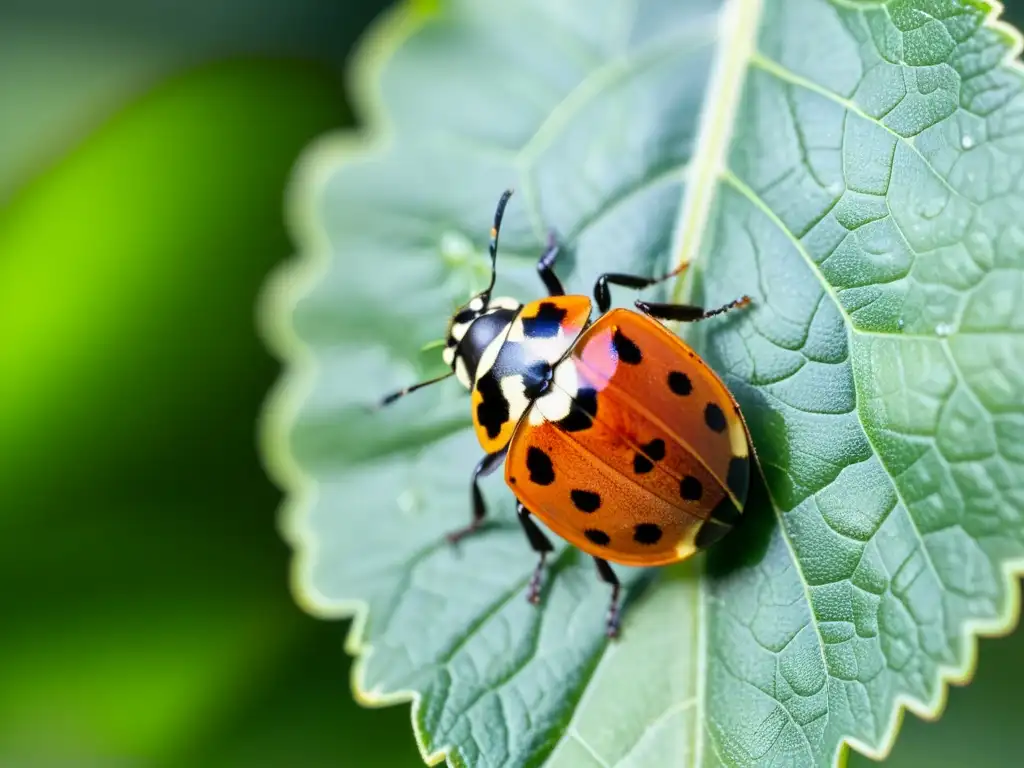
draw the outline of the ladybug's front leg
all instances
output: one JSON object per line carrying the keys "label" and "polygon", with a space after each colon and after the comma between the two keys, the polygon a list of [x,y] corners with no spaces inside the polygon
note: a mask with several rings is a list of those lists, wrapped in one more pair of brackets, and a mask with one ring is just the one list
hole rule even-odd
{"label": "ladybug's front leg", "polygon": [[563,287],[553,268],[560,250],[555,232],[549,232],[547,248],[538,260],[537,267],[538,272],[548,291],[550,296],[564,296],[565,292]]}
{"label": "ladybug's front leg", "polygon": [[553,550],[553,546],[547,537],[530,516],[530,512],[521,502],[517,502],[517,515],[530,543],[531,547],[539,554],[539,560],[530,582],[527,597],[528,601],[534,604],[539,602],[542,573],[546,560],[547,554]]}
{"label": "ladybug's front leg", "polygon": [[471,493],[473,512],[473,517],[469,525],[449,533],[447,537],[450,542],[455,543],[467,535],[478,529],[483,522],[486,515],[486,506],[479,485],[479,479],[492,473],[501,463],[507,452],[507,446],[500,450],[484,456],[473,470],[471,481]]}
{"label": "ladybug's front leg", "polygon": [[619,605],[620,583],[616,575],[606,560],[594,557],[598,572],[602,580],[612,586],[612,594],[608,613],[606,634],[610,637],[617,637],[619,629]]}

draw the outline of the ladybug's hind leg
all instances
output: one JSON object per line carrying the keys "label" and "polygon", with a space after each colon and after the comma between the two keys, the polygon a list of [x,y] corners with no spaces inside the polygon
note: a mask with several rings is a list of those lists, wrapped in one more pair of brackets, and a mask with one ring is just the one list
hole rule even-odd
{"label": "ladybug's hind leg", "polygon": [[719,307],[710,310],[699,306],[680,304],[651,303],[638,300],[634,303],[640,311],[656,319],[663,320],[686,322],[698,321],[724,313],[735,308],[743,308],[749,305],[752,300],[747,296],[743,296]]}
{"label": "ladybug's hind leg", "polygon": [[619,628],[619,607],[620,583],[616,575],[606,560],[594,557],[599,575],[603,581],[611,585],[612,593],[607,617],[606,634],[613,638],[618,636]]}
{"label": "ladybug's hind leg", "polygon": [[539,554],[539,560],[530,582],[527,597],[528,601],[534,604],[539,603],[542,574],[548,552],[553,551],[553,546],[547,537],[532,518],[529,511],[521,502],[517,502],[517,515],[530,543],[531,547]]}
{"label": "ladybug's hind leg", "polygon": [[471,481],[471,492],[473,515],[471,522],[467,525],[448,534],[447,538],[451,543],[455,543],[479,528],[484,521],[486,514],[486,506],[479,485],[479,479],[492,473],[501,463],[507,452],[507,446],[500,450],[484,456],[473,470]]}

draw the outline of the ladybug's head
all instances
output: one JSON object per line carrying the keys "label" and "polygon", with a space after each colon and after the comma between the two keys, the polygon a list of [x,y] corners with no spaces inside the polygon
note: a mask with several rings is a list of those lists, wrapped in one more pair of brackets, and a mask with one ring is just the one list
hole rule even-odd
{"label": "ladybug's head", "polygon": [[472,389],[480,362],[489,354],[492,364],[509,328],[522,305],[514,299],[501,297],[493,299],[492,294],[495,283],[498,236],[505,207],[512,193],[511,189],[504,192],[499,200],[490,234],[489,253],[491,260],[491,272],[489,284],[485,290],[475,296],[455,313],[449,322],[443,358],[452,371],[441,376],[403,388],[384,397],[380,405],[386,405],[418,389],[443,380],[454,374],[467,389]]}
{"label": "ladybug's head", "polygon": [[495,343],[495,355],[507,330],[521,307],[520,303],[513,298],[503,297],[490,298],[486,292],[476,296],[453,315],[448,325],[446,345],[442,353],[444,361],[451,367],[459,381],[468,389],[472,388],[479,363],[488,347]]}

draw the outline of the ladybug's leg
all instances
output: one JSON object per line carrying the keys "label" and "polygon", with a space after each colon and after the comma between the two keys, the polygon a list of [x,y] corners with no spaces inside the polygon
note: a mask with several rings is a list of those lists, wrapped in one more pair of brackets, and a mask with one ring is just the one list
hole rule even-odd
{"label": "ladybug's leg", "polygon": [[649,277],[616,273],[608,273],[602,274],[597,278],[594,288],[594,295],[601,313],[607,312],[611,306],[611,299],[608,284],[638,289],[642,289],[666,280],[685,271],[689,263],[683,263],[668,273],[659,277]]}
{"label": "ladybug's leg", "polygon": [[559,247],[555,233],[550,231],[546,249],[539,259],[537,265],[538,272],[548,291],[550,296],[562,296],[566,294],[559,279],[553,270],[554,264],[559,252]]}
{"label": "ladybug's leg", "polygon": [[657,319],[663,320],[689,322],[702,320],[725,312],[735,308],[742,308],[748,306],[752,300],[747,296],[743,296],[720,307],[708,310],[702,307],[682,304],[648,303],[638,299],[635,304],[638,309],[648,315]]}
{"label": "ladybug's leg", "polygon": [[441,381],[454,374],[453,370],[438,377],[412,385],[391,393],[382,399],[379,403],[377,407],[383,407],[392,403],[408,394],[421,388]]}
{"label": "ladybug's leg", "polygon": [[447,537],[450,542],[454,543],[478,529],[483,522],[486,514],[486,508],[482,494],[479,488],[479,479],[490,474],[500,465],[507,452],[507,446],[498,451],[484,456],[473,470],[471,481],[471,492],[473,512],[473,517],[469,525],[449,533]]}
{"label": "ladybug's leg", "polygon": [[553,548],[551,542],[530,516],[530,512],[521,502],[517,502],[517,511],[518,517],[532,548],[539,554],[539,561],[535,569],[529,585],[527,600],[535,605],[539,602],[541,579],[547,555]]}
{"label": "ladybug's leg", "polygon": [[606,560],[594,557],[598,572],[602,580],[612,586],[612,594],[607,617],[606,634],[610,637],[617,637],[619,629],[619,605],[620,583],[616,575]]}

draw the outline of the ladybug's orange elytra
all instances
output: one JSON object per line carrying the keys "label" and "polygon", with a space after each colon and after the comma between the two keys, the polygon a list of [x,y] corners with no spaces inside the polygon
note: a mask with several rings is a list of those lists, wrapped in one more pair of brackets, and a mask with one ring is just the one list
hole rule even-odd
{"label": "ladybug's orange elytra", "polygon": [[[546,556],[554,547],[532,517],[538,518],[554,533],[594,557],[600,576],[613,587],[606,632],[617,635],[619,582],[608,562],[632,566],[659,566],[681,561],[721,539],[741,517],[747,497],[753,453],[749,432],[736,401],[719,377],[687,344],[658,320],[698,321],[751,303],[746,295],[711,311],[691,305],[636,302],[638,312],[610,308],[609,284],[641,289],[676,275],[683,267],[657,278],[611,273],[599,275],[593,291],[600,315],[591,323],[592,301],[586,296],[566,295],[553,269],[559,248],[553,235],[537,267],[550,296],[524,305],[513,299],[492,297],[501,221],[511,190],[499,199],[489,242],[492,270],[489,286],[451,317],[443,357],[453,373],[470,392],[474,429],[485,454],[473,472],[471,484],[472,521],[449,536],[453,542],[478,529],[487,514],[477,481],[505,462],[505,480],[517,499],[518,517],[530,543],[540,556],[527,596],[537,603]],[[390,402],[441,377],[390,395],[383,402]]]}
{"label": "ladybug's orange elytra", "polygon": [[[628,566],[657,566],[677,562],[719,539],[736,522],[746,500],[750,457],[746,428],[726,387],[698,356],[689,357],[687,344],[654,320],[624,309],[615,309],[601,317],[576,339],[568,355],[556,365],[552,390],[535,401],[514,430],[505,464],[506,479],[518,499],[553,532],[593,556]],[[546,470],[537,477],[538,461]]]}

